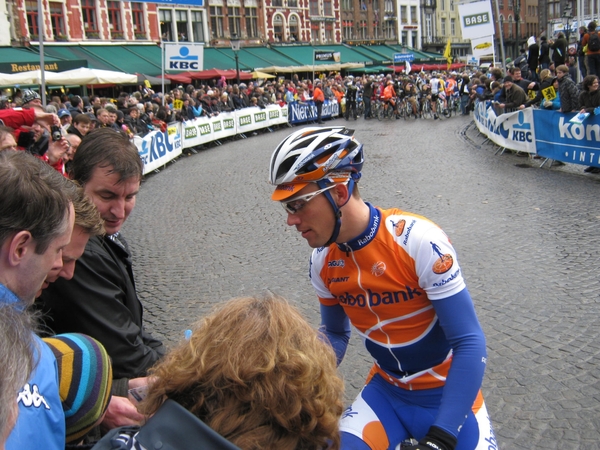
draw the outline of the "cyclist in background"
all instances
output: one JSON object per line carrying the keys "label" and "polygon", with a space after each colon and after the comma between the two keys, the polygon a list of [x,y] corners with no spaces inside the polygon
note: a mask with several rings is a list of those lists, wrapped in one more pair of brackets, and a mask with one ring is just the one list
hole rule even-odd
{"label": "cyclist in background", "polygon": [[350,335],[350,324],[355,326],[374,362],[365,386],[341,419],[342,449],[367,450],[393,450],[410,437],[420,441],[412,450],[465,450],[498,448],[480,389],[487,359],[485,340],[454,249],[448,237],[437,225],[425,218],[399,209],[381,209],[363,201],[357,187],[364,161],[363,146],[353,138],[353,131],[340,127],[299,129],[282,141],[272,155],[270,165],[270,183],[276,186],[271,198],[280,202],[287,212],[287,225],[295,227],[313,250],[310,262],[310,277],[320,303],[323,330],[337,355],[338,363],[343,359]]}
{"label": "cyclist in background", "polygon": [[388,114],[388,108],[392,108],[392,112],[395,112],[396,100],[395,102],[396,96],[396,92],[394,88],[394,84],[392,80],[388,80],[384,89],[381,97],[384,102],[384,109]]}

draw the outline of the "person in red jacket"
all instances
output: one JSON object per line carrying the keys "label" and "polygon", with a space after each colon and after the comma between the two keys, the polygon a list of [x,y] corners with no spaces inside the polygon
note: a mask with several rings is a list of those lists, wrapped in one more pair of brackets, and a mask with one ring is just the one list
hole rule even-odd
{"label": "person in red jacket", "polygon": [[313,100],[316,106],[317,110],[317,124],[324,124],[321,117],[322,113],[322,109],[323,103],[325,99],[324,94],[321,88],[322,86],[320,80],[316,80],[315,87],[313,93]]}

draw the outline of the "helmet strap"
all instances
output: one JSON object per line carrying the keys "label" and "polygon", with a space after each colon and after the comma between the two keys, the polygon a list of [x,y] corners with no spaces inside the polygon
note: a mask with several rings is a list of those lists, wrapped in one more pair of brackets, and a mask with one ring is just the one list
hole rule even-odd
{"label": "helmet strap", "polygon": [[[355,183],[353,178],[350,178],[348,185],[348,197],[344,204],[340,206],[337,205],[330,192],[331,191],[326,191],[323,193],[331,205],[333,209],[336,221],[334,227],[332,234],[326,244],[324,244],[324,248],[334,243],[339,235],[341,227],[341,220],[342,212],[340,208],[344,206],[349,200]],[[329,184],[323,180],[316,182],[320,189],[324,189]]]}

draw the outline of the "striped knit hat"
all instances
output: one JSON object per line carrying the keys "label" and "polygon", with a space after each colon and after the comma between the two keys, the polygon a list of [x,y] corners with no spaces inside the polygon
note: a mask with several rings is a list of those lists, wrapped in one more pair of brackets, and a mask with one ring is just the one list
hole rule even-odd
{"label": "striped knit hat", "polygon": [[66,443],[74,443],[80,441],[96,424],[106,410],[111,396],[112,378],[112,367],[108,354],[100,342],[86,335],[74,333],[68,333],[43,339],[53,352],[57,360],[59,384],[59,392],[66,419]]}

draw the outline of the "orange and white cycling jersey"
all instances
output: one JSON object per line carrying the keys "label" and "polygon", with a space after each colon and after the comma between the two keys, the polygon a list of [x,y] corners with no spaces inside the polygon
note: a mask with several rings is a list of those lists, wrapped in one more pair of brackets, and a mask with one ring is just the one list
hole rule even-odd
{"label": "orange and white cycling jersey", "polygon": [[466,288],[455,252],[447,236],[436,224],[421,216],[396,209],[380,210],[371,206],[371,223],[362,235],[350,243],[314,249],[311,261],[311,279],[321,303],[326,306],[341,305],[352,323],[356,327],[382,375],[386,373],[395,378],[392,383],[408,389],[426,389],[443,385],[450,366],[452,351],[437,318],[432,302],[452,296]]}

